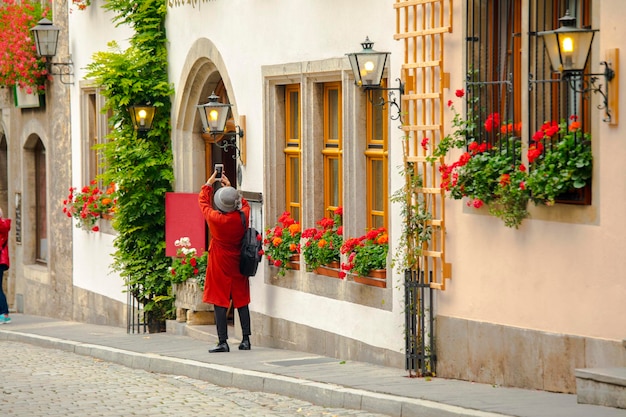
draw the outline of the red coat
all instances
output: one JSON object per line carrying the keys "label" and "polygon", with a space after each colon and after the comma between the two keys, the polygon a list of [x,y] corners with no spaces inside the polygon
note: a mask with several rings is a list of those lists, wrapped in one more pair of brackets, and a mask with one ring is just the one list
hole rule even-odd
{"label": "red coat", "polygon": [[[213,209],[212,204],[213,187],[204,184],[199,195],[199,205],[210,230],[211,238],[209,245],[209,250],[203,301],[212,304],[223,307],[229,307],[231,298],[236,309],[250,304],[250,291],[248,278],[239,272],[239,266],[241,243],[244,233],[244,227],[238,210],[228,213],[223,213],[218,210]],[[242,198],[242,210],[245,216],[249,220],[250,207],[247,201]]]}
{"label": "red coat", "polygon": [[11,228],[11,219],[4,218],[0,218],[0,264],[6,265],[8,267],[10,266],[9,253],[8,241],[10,228]]}

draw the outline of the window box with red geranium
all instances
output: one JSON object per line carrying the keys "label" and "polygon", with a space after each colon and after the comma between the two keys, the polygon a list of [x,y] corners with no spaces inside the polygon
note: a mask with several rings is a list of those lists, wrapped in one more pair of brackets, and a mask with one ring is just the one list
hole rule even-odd
{"label": "window box with red geranium", "polygon": [[45,59],[37,56],[35,44],[30,29],[35,26],[39,20],[48,15],[48,8],[43,8],[38,1],[26,1],[4,0],[0,5],[0,85],[23,88],[29,86],[39,94],[43,94],[48,74],[45,63]]}
{"label": "window box with red geranium", "polygon": [[[337,274],[332,275],[339,275],[340,250],[343,243],[343,232],[342,219],[343,209],[340,207],[334,211],[333,218],[325,217],[317,222],[318,227],[306,229],[302,233],[302,238],[306,239],[302,252],[306,266],[308,271],[313,271],[322,266],[327,266],[336,263],[332,271],[337,270]],[[323,276],[328,274],[323,271],[316,272],[322,272]]]}
{"label": "window box with red geranium", "polygon": [[588,185],[592,175],[592,164],[591,135],[581,132],[581,125],[576,114],[569,117],[569,125],[564,119],[558,124],[554,121],[546,123],[533,135],[531,144],[528,151],[528,157],[530,168],[527,183],[533,201],[538,204],[553,205],[560,196],[568,192],[581,189]]}
{"label": "window box with red geranium", "polygon": [[111,183],[105,191],[98,187],[97,183],[94,179],[88,186],[85,186],[78,192],[76,187],[70,188],[68,197],[63,202],[63,211],[67,217],[72,217],[77,220],[76,227],[85,229],[91,231],[98,232],[100,229],[97,223],[100,218],[109,217],[113,215],[115,211],[117,202],[117,194],[115,184]]}
{"label": "window box with red geranium", "polygon": [[346,239],[341,248],[341,253],[347,256],[347,261],[341,264],[342,274],[350,273],[355,275],[355,281],[382,287],[386,287],[386,270],[389,245],[387,232],[385,228],[381,227],[370,231],[364,235],[357,238]]}
{"label": "window box with red geranium", "polygon": [[[553,205],[558,198],[565,193],[585,187],[591,179],[592,165],[591,139],[589,134],[581,132],[581,126],[576,115],[571,116],[568,123],[564,120],[557,124],[553,121],[545,123],[533,136],[527,154],[529,169],[521,161],[521,141],[517,135],[520,129],[519,124],[501,123],[499,115],[493,112],[479,130],[470,113],[466,120],[459,115],[450,101],[449,106],[455,113],[453,124],[456,130],[441,141],[433,157],[445,156],[450,149],[456,148],[465,150],[455,163],[441,165],[442,187],[454,199],[467,199],[467,205],[478,209],[487,204],[491,214],[503,220],[506,226],[518,228],[522,221],[529,216],[527,205],[530,200],[536,205]],[[456,97],[464,97],[464,90],[457,90]],[[497,138],[490,143],[484,138]]]}
{"label": "window box with red geranium", "polygon": [[279,268],[278,275],[285,275],[287,269],[299,269],[299,264],[295,262],[295,257],[299,256],[300,252],[301,227],[299,223],[292,218],[290,212],[284,212],[278,219],[278,224],[271,228],[266,229],[264,244],[264,253],[271,265]]}

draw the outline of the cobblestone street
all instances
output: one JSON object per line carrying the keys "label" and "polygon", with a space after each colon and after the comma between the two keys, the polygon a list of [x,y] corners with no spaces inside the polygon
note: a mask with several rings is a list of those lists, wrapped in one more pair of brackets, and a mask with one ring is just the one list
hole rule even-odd
{"label": "cobblestone street", "polygon": [[236,416],[259,417],[282,416],[350,416],[383,417],[383,415],[354,410],[324,408],[302,401],[282,396],[217,386],[206,382],[185,377],[156,374],[130,368],[63,351],[2,340],[0,347],[2,353],[0,377],[0,417],[71,416]]}

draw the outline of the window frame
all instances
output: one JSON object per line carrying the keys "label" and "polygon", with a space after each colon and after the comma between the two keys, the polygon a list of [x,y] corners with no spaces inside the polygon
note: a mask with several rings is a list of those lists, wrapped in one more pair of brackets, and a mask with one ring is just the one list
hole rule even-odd
{"label": "window frame", "polygon": [[[389,109],[388,105],[378,105],[386,92],[383,90],[372,91],[373,95],[372,100],[366,100],[366,143],[364,153],[366,160],[365,166],[367,186],[366,193],[366,227],[368,231],[379,227],[384,227],[388,229],[387,205],[388,197],[388,182],[389,178],[388,165]],[[382,176],[376,182],[374,164],[380,160]],[[377,205],[375,200],[377,192],[376,183],[380,184],[381,201],[378,202],[382,208],[382,211],[375,208]],[[381,87],[386,87],[388,81],[384,78],[381,83]],[[377,130],[380,130],[381,138],[375,138]],[[380,129],[376,129],[376,120],[380,121]],[[377,223],[376,219],[383,219]]]}
{"label": "window frame", "polygon": [[[342,154],[343,142],[342,133],[343,125],[342,94],[342,83],[338,81],[323,83],[323,147],[322,151],[323,159],[324,187],[324,212],[327,217],[332,217],[335,210],[343,205],[343,161]],[[331,108],[331,93],[336,91],[336,109]],[[336,165],[336,172],[332,171]],[[337,137],[332,137],[334,132]],[[336,132],[331,131],[333,127]],[[334,121],[336,126],[332,126]]]}
{"label": "window frame", "polygon": [[[284,87],[285,113],[285,146],[284,150],[285,156],[285,206],[295,220],[301,223],[302,219],[302,170],[301,166],[302,156],[301,137],[302,139],[301,120],[301,88],[300,84],[289,84]],[[292,112],[293,107],[292,98],[292,93],[297,93],[297,114],[296,116],[297,126],[291,126],[294,119]],[[298,196],[294,196],[294,188],[296,185],[298,189]],[[297,172],[294,172],[293,161],[297,162]],[[290,137],[292,132],[296,132],[298,137]],[[297,185],[294,182],[297,175]]]}
{"label": "window frame", "polygon": [[108,136],[111,132],[111,128],[109,125],[110,112],[106,114],[102,112],[106,99],[101,93],[101,88],[90,83],[85,83],[81,85],[81,115],[82,175],[81,179],[83,185],[89,184],[93,179],[97,181],[98,187],[105,188],[100,177],[104,172],[106,168],[103,150],[95,148],[108,143]]}

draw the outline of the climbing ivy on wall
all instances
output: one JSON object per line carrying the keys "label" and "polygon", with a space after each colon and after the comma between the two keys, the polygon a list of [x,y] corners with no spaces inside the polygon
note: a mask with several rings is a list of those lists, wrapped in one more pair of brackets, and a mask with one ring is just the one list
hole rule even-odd
{"label": "climbing ivy on wall", "polygon": [[[171,284],[168,278],[168,268],[172,261],[165,256],[165,193],[172,190],[173,177],[173,162],[170,139],[170,112],[173,87],[168,80],[165,20],[167,9],[166,0],[108,0],[102,7],[115,13],[114,24],[131,26],[135,32],[126,50],[121,50],[115,42],[110,42],[108,51],[94,54],[93,61],[87,68],[88,76],[104,87],[103,92],[107,100],[104,110],[111,113],[110,122],[112,130],[108,142],[102,147],[107,167],[103,177],[104,183],[115,182],[119,187],[118,208],[113,219],[113,225],[119,235],[115,238],[114,268],[125,280],[132,294],[152,317],[161,320],[168,317],[172,312]],[[133,128],[128,109],[129,105],[150,103],[157,108],[152,131],[138,133]]]}

